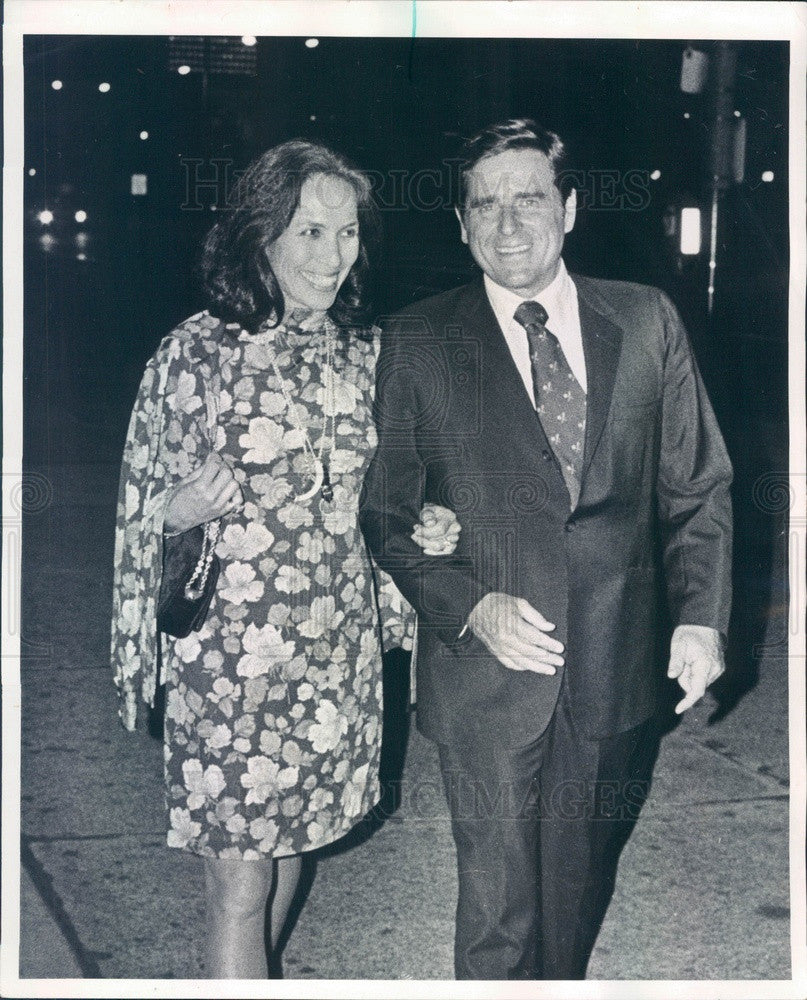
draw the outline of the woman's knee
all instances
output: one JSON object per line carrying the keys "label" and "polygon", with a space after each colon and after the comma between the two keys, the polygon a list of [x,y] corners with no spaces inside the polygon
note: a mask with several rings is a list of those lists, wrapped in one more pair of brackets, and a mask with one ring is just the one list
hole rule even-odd
{"label": "woman's knee", "polygon": [[206,892],[208,904],[219,910],[235,916],[247,916],[264,911],[272,885],[273,877],[273,860],[252,861],[205,859],[205,872]]}

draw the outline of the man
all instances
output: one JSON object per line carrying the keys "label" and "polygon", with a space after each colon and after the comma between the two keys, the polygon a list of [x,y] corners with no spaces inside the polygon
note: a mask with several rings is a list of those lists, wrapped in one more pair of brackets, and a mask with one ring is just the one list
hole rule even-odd
{"label": "man", "polygon": [[[576,202],[559,137],[522,118],[489,127],[466,145],[458,210],[461,235],[484,274],[481,280],[408,307],[386,324],[377,377],[379,448],[367,476],[362,502],[362,529],[379,564],[388,570],[419,616],[417,693],[419,729],[437,743],[457,850],[459,879],[455,955],[457,978],[582,978],[599,928],[616,835],[639,797],[635,781],[660,687],[655,659],[657,552],[663,565],[673,633],[668,670],[685,692],[675,710],[687,710],[723,670],[722,647],[730,605],[730,464],[679,318],[666,296],[653,288],[568,275],[561,256],[564,238],[574,225]],[[454,508],[463,529],[452,555],[425,557],[410,534],[425,499]]]}

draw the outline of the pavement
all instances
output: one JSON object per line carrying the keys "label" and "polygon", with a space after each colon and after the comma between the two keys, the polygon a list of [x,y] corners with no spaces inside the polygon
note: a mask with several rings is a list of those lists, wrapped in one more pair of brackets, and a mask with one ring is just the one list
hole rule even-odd
{"label": "pavement", "polygon": [[[113,512],[118,467],[110,462],[32,465],[28,472],[48,479],[51,502],[28,515],[24,526],[22,714],[22,830],[19,976],[23,979],[198,979],[204,976],[202,871],[198,859],[164,846],[161,744],[144,729],[130,735],[119,726],[107,655]],[[616,888],[589,967],[589,980],[690,980],[786,981],[790,979],[788,835],[788,666],[780,520],[771,514],[742,561],[748,572],[737,581],[739,601],[748,609],[741,647],[752,655],[738,657],[731,682],[694,708],[663,736],[650,794],[620,861]],[[384,822],[368,823],[307,867],[307,899],[289,936],[283,959],[287,980],[451,980],[455,859],[434,747],[418,734],[400,705],[387,749],[401,772]],[[756,574],[763,564],[773,571],[764,587]]]}

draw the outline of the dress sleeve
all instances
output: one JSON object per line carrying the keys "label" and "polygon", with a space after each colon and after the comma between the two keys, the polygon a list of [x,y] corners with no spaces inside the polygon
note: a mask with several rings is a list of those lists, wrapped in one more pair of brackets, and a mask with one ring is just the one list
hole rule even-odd
{"label": "dress sleeve", "polygon": [[158,683],[159,639],[156,624],[156,609],[162,570],[162,539],[165,504],[173,486],[203,462],[211,447],[211,393],[204,365],[193,363],[190,340],[174,336],[167,338],[147,365],[130,419],[121,466],[115,537],[111,643],[112,674],[120,696],[119,714],[126,730],[136,729],[138,698],[153,706]]}
{"label": "dress sleeve", "polygon": [[416,619],[415,613],[411,606],[401,594],[390,576],[374,563],[374,574],[381,624],[383,648],[386,653],[395,646],[411,651],[413,647]]}

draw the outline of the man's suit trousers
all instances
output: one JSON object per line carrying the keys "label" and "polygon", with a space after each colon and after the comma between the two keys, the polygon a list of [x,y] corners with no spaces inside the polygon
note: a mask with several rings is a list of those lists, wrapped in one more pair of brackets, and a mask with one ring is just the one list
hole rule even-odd
{"label": "man's suit trousers", "polygon": [[652,728],[647,722],[619,735],[594,741],[584,738],[572,718],[565,676],[556,708],[547,730],[535,742],[516,750],[501,750],[494,738],[471,747],[439,746],[442,774],[452,816],[452,830],[457,850],[459,882],[455,945],[456,979],[582,979],[613,888],[618,856],[645,797],[654,747]]}

